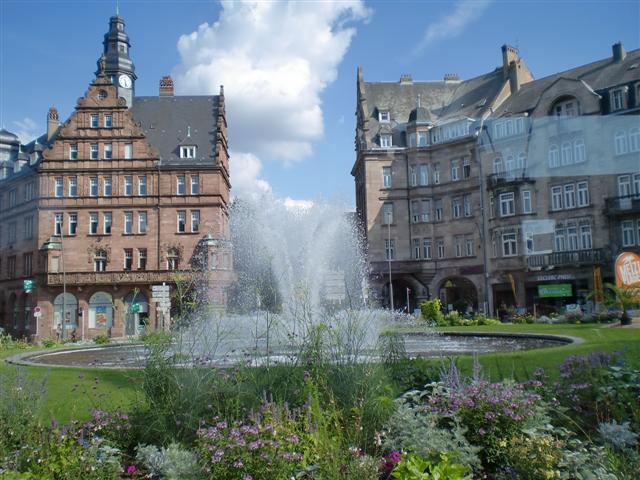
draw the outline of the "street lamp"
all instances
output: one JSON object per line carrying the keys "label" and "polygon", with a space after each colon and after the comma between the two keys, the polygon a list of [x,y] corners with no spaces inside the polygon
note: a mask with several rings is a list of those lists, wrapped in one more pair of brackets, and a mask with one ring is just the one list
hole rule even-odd
{"label": "street lamp", "polygon": [[480,205],[482,228],[481,235],[480,233],[483,256],[483,270],[484,283],[483,288],[484,292],[484,311],[486,315],[490,315],[489,308],[489,303],[488,280],[489,274],[488,270],[487,249],[487,227],[484,192],[482,160],[479,154],[479,149],[481,141],[481,137],[484,127],[485,116],[481,120],[479,128],[476,133],[477,142],[475,148],[475,157],[478,164],[479,172],[480,200]]}
{"label": "street lamp", "polygon": [[393,311],[394,309],[393,286],[392,281],[392,271],[391,264],[392,260],[391,239],[391,228],[392,212],[386,212],[386,217],[388,228],[388,238],[387,251],[388,265],[389,281],[390,303],[391,310]]}

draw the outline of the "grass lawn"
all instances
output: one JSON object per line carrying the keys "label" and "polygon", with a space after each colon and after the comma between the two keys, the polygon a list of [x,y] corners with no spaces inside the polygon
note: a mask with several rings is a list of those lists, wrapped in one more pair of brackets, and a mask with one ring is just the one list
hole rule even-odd
{"label": "grass lawn", "polygon": [[[45,381],[45,391],[41,407],[41,417],[45,420],[55,420],[63,424],[72,419],[86,419],[91,408],[113,409],[130,405],[136,394],[140,373],[134,370],[114,370],[38,367],[16,367],[1,360],[25,350],[0,351],[0,377],[11,378],[18,374],[40,382]],[[494,380],[503,377],[526,378],[535,368],[542,367],[552,376],[557,375],[557,367],[567,356],[586,354],[593,351],[620,351],[630,363],[640,368],[640,328],[620,328],[598,325],[585,325],[507,325],[439,328],[435,331],[545,333],[581,337],[585,342],[565,346],[520,352],[483,355],[479,357],[484,372]],[[463,371],[471,371],[472,357],[459,357],[459,365]]]}

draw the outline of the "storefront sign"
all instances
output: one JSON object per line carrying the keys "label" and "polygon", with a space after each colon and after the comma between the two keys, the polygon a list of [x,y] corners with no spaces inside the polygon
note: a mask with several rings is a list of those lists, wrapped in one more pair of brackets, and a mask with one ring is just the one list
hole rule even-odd
{"label": "storefront sign", "polygon": [[538,285],[538,293],[539,297],[543,298],[562,297],[572,297],[572,284],[548,284],[546,285]]}
{"label": "storefront sign", "polygon": [[618,287],[629,287],[640,288],[640,256],[632,252],[622,252],[617,258],[615,263],[616,283]]}
{"label": "storefront sign", "polygon": [[539,275],[535,277],[536,282],[537,281],[554,281],[571,280],[575,279],[575,275],[571,274],[547,274],[545,275]]}

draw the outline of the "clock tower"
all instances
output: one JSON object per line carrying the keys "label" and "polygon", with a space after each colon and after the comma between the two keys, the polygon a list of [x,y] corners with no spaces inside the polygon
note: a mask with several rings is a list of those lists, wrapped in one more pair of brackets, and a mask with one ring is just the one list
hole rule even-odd
{"label": "clock tower", "polygon": [[136,76],[134,64],[129,56],[130,43],[127,35],[124,30],[124,19],[118,15],[110,17],[109,31],[105,34],[103,43],[104,47],[103,53],[101,57],[98,61],[98,70],[95,75],[102,73],[108,77],[117,89],[118,97],[123,97],[126,101],[128,108],[132,106]]}

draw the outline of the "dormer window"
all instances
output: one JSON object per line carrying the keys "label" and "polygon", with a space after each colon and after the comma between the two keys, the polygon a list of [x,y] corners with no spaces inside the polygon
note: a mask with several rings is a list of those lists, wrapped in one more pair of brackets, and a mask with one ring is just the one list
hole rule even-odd
{"label": "dormer window", "polygon": [[623,89],[616,89],[611,92],[611,110],[613,111],[622,110],[624,107],[624,93]]}
{"label": "dormer window", "polygon": [[180,158],[196,158],[196,146],[181,146],[180,149]]}
{"label": "dormer window", "polygon": [[390,121],[390,112],[388,111],[379,111],[379,118],[378,118],[380,123],[389,123]]}
{"label": "dormer window", "polygon": [[579,115],[579,106],[578,102],[575,98],[571,98],[556,103],[552,110],[553,115],[560,117],[565,116],[575,116]]}
{"label": "dormer window", "polygon": [[392,146],[392,136],[389,134],[381,134],[380,137],[380,147],[384,148],[388,148]]}

